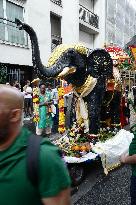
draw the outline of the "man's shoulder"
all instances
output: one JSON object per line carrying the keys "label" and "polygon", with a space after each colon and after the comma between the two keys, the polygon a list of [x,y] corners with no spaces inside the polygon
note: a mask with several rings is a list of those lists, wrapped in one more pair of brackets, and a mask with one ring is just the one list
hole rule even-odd
{"label": "man's shoulder", "polygon": [[59,151],[60,152],[58,147],[52,143],[49,139],[43,138],[41,142],[41,151],[42,153],[46,153],[46,157],[48,155],[53,155],[51,154],[55,155],[53,154],[59,155]]}

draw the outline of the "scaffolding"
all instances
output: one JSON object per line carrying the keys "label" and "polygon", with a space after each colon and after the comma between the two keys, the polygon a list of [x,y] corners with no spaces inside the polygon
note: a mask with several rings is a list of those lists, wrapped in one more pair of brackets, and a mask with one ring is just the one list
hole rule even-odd
{"label": "scaffolding", "polygon": [[136,86],[136,71],[126,70],[128,71],[120,71],[121,76],[123,83],[125,87],[128,86],[128,89],[130,93],[132,87],[135,86]]}

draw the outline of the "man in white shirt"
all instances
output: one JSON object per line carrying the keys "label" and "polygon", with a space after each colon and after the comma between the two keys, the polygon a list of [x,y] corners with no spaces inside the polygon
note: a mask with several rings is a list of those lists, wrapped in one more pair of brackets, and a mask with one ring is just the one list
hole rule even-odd
{"label": "man in white shirt", "polygon": [[30,85],[30,81],[28,80],[27,79],[27,84],[23,87],[24,99],[24,105],[25,117],[31,117],[32,115],[32,89]]}
{"label": "man in white shirt", "polygon": [[54,133],[58,132],[58,122],[59,118],[58,120],[59,116],[58,103],[58,91],[57,87],[53,89],[52,88],[52,93],[53,103],[56,108],[56,113],[53,118],[53,131]]}

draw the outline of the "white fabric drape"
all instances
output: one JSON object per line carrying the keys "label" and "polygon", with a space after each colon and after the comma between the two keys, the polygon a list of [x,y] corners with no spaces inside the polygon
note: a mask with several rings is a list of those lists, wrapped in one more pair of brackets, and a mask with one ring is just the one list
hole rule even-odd
{"label": "white fabric drape", "polygon": [[89,130],[89,124],[88,115],[87,102],[86,104],[83,98],[87,96],[94,88],[97,82],[97,79],[92,77],[91,78],[91,79],[87,89],[84,89],[81,94],[78,94],[74,88],[74,93],[77,97],[78,98],[76,108],[76,116],[77,122],[79,122],[81,118],[83,120],[85,128],[85,132],[88,132]]}

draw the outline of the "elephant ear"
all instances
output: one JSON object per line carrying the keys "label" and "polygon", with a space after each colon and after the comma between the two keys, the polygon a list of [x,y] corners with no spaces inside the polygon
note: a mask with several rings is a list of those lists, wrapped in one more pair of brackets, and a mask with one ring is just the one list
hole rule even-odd
{"label": "elephant ear", "polygon": [[87,61],[87,70],[88,74],[89,74],[93,77],[97,78],[101,76],[108,78],[112,77],[113,69],[113,62],[111,58],[109,53],[106,50],[102,49],[97,49],[93,50],[89,53]]}

